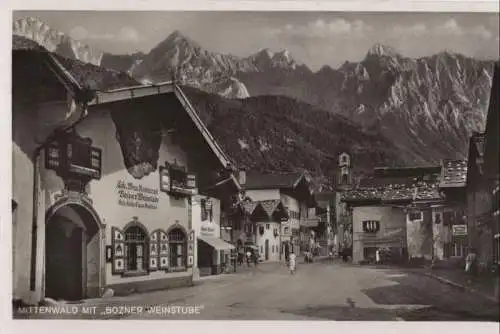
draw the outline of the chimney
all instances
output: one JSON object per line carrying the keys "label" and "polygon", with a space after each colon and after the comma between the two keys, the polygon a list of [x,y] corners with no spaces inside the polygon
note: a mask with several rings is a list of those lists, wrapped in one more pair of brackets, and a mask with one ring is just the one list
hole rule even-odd
{"label": "chimney", "polygon": [[239,172],[239,176],[238,180],[240,184],[241,185],[245,185],[246,183],[246,171],[244,170],[240,170]]}

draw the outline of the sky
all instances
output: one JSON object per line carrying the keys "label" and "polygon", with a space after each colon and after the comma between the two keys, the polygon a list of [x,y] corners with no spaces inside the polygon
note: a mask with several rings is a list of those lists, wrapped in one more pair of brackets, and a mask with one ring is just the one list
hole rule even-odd
{"label": "sky", "polygon": [[336,68],[346,61],[360,61],[374,44],[378,43],[390,46],[405,56],[416,58],[447,50],[482,59],[499,59],[499,13],[400,13],[322,12],[233,12],[131,11],[127,12],[109,11],[64,12],[50,11],[18,11],[13,14],[14,20],[28,16],[37,17],[53,28],[84,42],[99,50],[116,54],[125,54],[139,51],[148,52],[175,30],[180,31],[209,51],[227,53],[242,57],[250,55],[265,47],[275,52],[287,49],[295,60],[317,70],[325,64]]}

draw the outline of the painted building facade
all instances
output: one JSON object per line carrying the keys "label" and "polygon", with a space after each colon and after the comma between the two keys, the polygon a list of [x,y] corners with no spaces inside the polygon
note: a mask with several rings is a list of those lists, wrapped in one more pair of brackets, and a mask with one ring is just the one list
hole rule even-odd
{"label": "painted building facade", "polygon": [[247,197],[254,203],[252,218],[255,224],[255,244],[259,251],[261,261],[280,261],[285,247],[291,247],[295,252],[299,251],[301,244],[301,227],[305,227],[306,218],[310,207],[314,206],[314,198],[309,188],[309,184],[304,175],[296,173],[280,174],[265,174],[254,172],[247,172],[245,176],[245,183],[241,183]]}
{"label": "painted building facade", "polygon": [[440,166],[396,168],[376,168],[372,176],[361,179],[359,187],[346,193],[342,201],[347,204],[352,213],[353,229],[353,261],[362,261],[374,258],[375,252],[379,247],[391,250],[392,258],[399,258],[399,261],[429,261],[462,260],[466,252],[466,244],[467,230],[465,224],[464,188],[467,168],[465,161],[444,160]]}
{"label": "painted building facade", "polygon": [[[13,41],[13,245],[14,277],[13,298],[28,303],[35,303],[44,298],[71,300],[101,296],[108,288],[119,294],[191,284],[195,262],[197,234],[192,225],[192,198],[231,174],[229,161],[203,125],[181,89],[172,83],[159,86],[134,86],[135,81],[124,74],[109,71],[56,56],[21,38]],[[85,88],[90,81],[97,86],[90,90]]]}
{"label": "painted building facade", "polygon": [[397,254],[401,254],[406,247],[406,237],[405,233],[406,217],[403,209],[389,206],[355,206],[353,209],[353,262],[357,263],[364,260],[373,259],[375,256],[375,251],[379,248],[387,248]]}

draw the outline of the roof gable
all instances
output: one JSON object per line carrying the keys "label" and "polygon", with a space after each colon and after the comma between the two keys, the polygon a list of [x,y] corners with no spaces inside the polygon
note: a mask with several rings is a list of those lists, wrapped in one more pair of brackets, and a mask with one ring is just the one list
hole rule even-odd
{"label": "roof gable", "polygon": [[66,58],[55,53],[50,52],[35,42],[22,36],[12,35],[13,49],[13,58],[19,52],[27,52],[43,54],[50,63],[49,66],[53,66],[63,74],[61,79],[66,81],[73,85],[78,89],[85,87],[95,91],[102,90],[108,90],[120,88],[140,85],[140,83],[125,73],[101,67],[88,63],[73,59]]}
{"label": "roof gable", "polygon": [[293,189],[298,183],[302,179],[303,175],[299,173],[284,173],[280,174],[276,173],[267,173],[249,172],[246,176],[246,181],[243,188],[250,190],[267,189]]}
{"label": "roof gable", "polygon": [[141,85],[134,79],[124,73],[102,68],[94,65],[75,60],[65,58],[49,52],[38,44],[23,37],[13,35],[13,58],[20,52],[27,52],[41,55],[41,59],[46,66],[50,67],[54,74],[75,97],[85,94],[90,89],[93,95],[88,97],[88,101],[77,101],[88,103],[91,110],[95,106],[122,101],[133,100],[138,97],[145,98],[149,96],[157,96],[163,94],[173,94],[180,103],[197,129],[203,137],[224,168],[230,168],[232,164],[215,139],[200,119],[184,92],[176,85],[170,82],[158,85]]}

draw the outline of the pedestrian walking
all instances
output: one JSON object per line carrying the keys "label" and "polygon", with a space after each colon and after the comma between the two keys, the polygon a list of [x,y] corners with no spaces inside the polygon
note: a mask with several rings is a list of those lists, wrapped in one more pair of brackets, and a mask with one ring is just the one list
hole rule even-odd
{"label": "pedestrian walking", "polygon": [[375,253],[376,259],[376,264],[379,264],[381,261],[380,253],[380,249],[379,247],[376,251],[376,255]]}
{"label": "pedestrian walking", "polygon": [[472,276],[475,274],[475,268],[476,262],[475,264],[476,258],[476,254],[474,249],[471,249],[465,260],[466,264],[465,265],[465,272]]}
{"label": "pedestrian walking", "polygon": [[247,266],[250,267],[252,253],[251,253],[249,249],[246,253],[246,258]]}
{"label": "pedestrian walking", "polygon": [[288,244],[289,243],[285,243],[284,247],[285,259],[286,266],[288,266],[290,253],[290,248]]}
{"label": "pedestrian walking", "polygon": [[255,250],[253,253],[253,258],[254,266],[257,267],[259,256],[259,255]]}
{"label": "pedestrian walking", "polygon": [[292,251],[289,258],[289,269],[291,274],[294,274],[296,270],[296,256],[294,252]]}
{"label": "pedestrian walking", "polygon": [[348,257],[347,252],[344,248],[341,252],[342,256],[342,259],[344,263],[347,263],[348,261]]}

